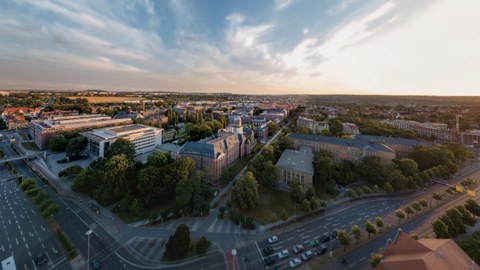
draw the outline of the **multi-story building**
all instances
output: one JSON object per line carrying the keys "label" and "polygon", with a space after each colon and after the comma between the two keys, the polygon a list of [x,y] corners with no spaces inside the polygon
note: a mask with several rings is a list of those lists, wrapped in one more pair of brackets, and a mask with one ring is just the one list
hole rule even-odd
{"label": "multi-story building", "polygon": [[45,120],[32,120],[30,123],[29,130],[30,134],[37,146],[41,149],[45,149],[48,145],[50,138],[57,134],[69,131],[71,132],[95,128],[105,127],[109,126],[130,124],[132,119],[112,119],[111,117],[97,114],[93,115],[83,114],[76,116],[70,116],[54,117],[53,119]]}
{"label": "multi-story building", "polygon": [[129,125],[97,129],[90,131],[80,133],[88,140],[87,148],[89,155],[93,157],[103,157],[108,146],[119,138],[124,138],[129,140],[135,145],[135,151],[137,155],[147,153],[155,150],[155,147],[162,144],[162,139],[163,129],[137,124]]}
{"label": "multi-story building", "polygon": [[288,181],[294,178],[298,179],[303,186],[304,190],[306,190],[313,187],[313,177],[314,173],[313,162],[314,157],[313,152],[311,147],[307,146],[300,146],[298,151],[296,150],[286,149],[282,154],[276,165],[277,171],[277,176],[281,185],[286,186],[288,185]]}
{"label": "multi-story building", "polygon": [[343,133],[347,135],[351,135],[355,136],[360,134],[359,127],[355,124],[347,122],[345,123],[343,123]]}
{"label": "multi-story building", "polygon": [[275,113],[263,112],[259,114],[259,117],[269,120],[277,122],[281,122],[284,118],[285,117],[283,113]]}
{"label": "multi-story building", "polygon": [[256,138],[263,139],[267,139],[268,137],[269,132],[269,128],[267,124],[264,124],[260,126],[255,126],[254,129],[254,133]]}
{"label": "multi-story building", "polygon": [[437,123],[422,123],[414,121],[404,120],[386,120],[382,122],[398,127],[402,129],[415,131],[418,135],[426,137],[431,137],[441,142],[458,142],[458,132],[454,129],[448,128],[447,124]]}
{"label": "multi-story building", "polygon": [[480,157],[480,130],[470,130],[468,131],[459,133],[459,142],[461,143],[467,147],[478,157]]}
{"label": "multi-story building", "polygon": [[303,117],[299,117],[296,123],[297,127],[305,127],[313,131],[314,132],[320,132],[326,129],[329,129],[329,125],[328,122],[322,121],[317,121]]}
{"label": "multi-story building", "polygon": [[213,138],[209,138],[196,142],[186,142],[180,151],[180,157],[191,157],[195,162],[195,166],[197,170],[201,170],[210,178],[215,181],[221,177],[223,168],[232,164],[232,163],[240,158],[250,154],[250,139],[244,134],[240,118],[239,117],[233,121],[232,126],[226,128],[230,132],[224,132]]}
{"label": "multi-story building", "polygon": [[331,152],[335,160],[339,161],[344,160],[349,160],[353,162],[358,162],[366,156],[377,156],[384,162],[390,161],[396,158],[396,153],[394,150],[383,144],[378,142],[358,139],[347,139],[317,135],[292,133],[287,135],[293,142],[295,147],[297,148],[303,145],[311,146],[315,152],[321,149]]}
{"label": "multi-story building", "polygon": [[397,158],[402,158],[407,157],[408,153],[413,150],[414,146],[424,145],[428,147],[432,147],[432,144],[429,142],[421,140],[407,139],[377,136],[365,135],[357,135],[354,140],[361,140],[365,142],[369,142],[372,141],[383,144],[387,146],[391,149],[395,151],[397,155]]}

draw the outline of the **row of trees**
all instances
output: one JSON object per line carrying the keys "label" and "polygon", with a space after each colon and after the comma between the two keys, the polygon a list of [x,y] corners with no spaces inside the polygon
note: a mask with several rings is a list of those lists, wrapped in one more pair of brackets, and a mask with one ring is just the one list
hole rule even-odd
{"label": "row of trees", "polygon": [[59,205],[50,199],[46,192],[37,187],[34,179],[26,178],[20,185],[20,187],[27,197],[31,198],[33,203],[34,203],[42,215],[42,216],[46,218],[50,218],[57,213],[60,209]]}
{"label": "row of trees", "polygon": [[85,137],[81,136],[77,133],[64,132],[66,133],[56,135],[51,138],[48,146],[51,151],[60,152],[66,151],[67,157],[73,159],[78,158],[83,150],[87,146],[87,141]]}
{"label": "row of trees", "polygon": [[440,217],[433,222],[432,227],[438,239],[439,238],[451,238],[455,236],[466,232],[466,226],[474,226],[477,222],[474,216],[480,216],[480,206],[474,200],[470,199],[463,205],[459,205],[450,208],[446,210],[445,214]]}
{"label": "row of trees", "polygon": [[190,255],[202,255],[206,253],[211,244],[209,240],[203,236],[197,241],[193,241],[190,234],[189,227],[184,224],[180,224],[176,229],[175,233],[169,237],[166,247],[163,260],[177,260],[182,259]]}
{"label": "row of trees", "polygon": [[[381,230],[384,226],[384,222],[382,218],[378,216],[377,216],[373,222],[369,220],[364,224],[364,230],[368,235],[369,239],[371,234],[376,234],[381,231]],[[337,237],[339,241],[344,248],[345,250],[350,244],[350,235],[346,230],[342,229],[339,229]],[[355,239],[357,244],[360,239],[361,239],[363,234],[361,229],[359,225],[353,224],[350,228],[351,232]]]}
{"label": "row of trees", "polygon": [[413,202],[411,205],[406,206],[403,210],[399,209],[395,211],[395,214],[399,221],[399,224],[403,219],[407,218],[407,219],[412,215],[416,213],[418,214],[424,210],[429,207],[428,203],[425,199],[421,199],[421,200]]}

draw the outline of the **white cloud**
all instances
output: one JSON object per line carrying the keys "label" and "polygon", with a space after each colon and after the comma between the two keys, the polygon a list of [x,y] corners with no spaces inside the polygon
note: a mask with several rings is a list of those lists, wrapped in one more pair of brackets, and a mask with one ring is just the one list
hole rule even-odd
{"label": "white cloud", "polygon": [[278,10],[282,10],[284,9],[290,5],[295,1],[293,0],[276,0],[275,2],[277,11]]}
{"label": "white cloud", "polygon": [[332,15],[336,15],[342,12],[348,8],[354,1],[355,0],[342,0],[339,4],[333,7],[328,10],[328,13]]}
{"label": "white cloud", "polygon": [[304,36],[305,35],[309,33],[309,28],[304,28],[303,31]]}

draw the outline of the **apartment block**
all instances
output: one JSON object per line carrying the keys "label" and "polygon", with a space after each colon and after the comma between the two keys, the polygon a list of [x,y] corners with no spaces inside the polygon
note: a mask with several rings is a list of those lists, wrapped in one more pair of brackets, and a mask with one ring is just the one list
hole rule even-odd
{"label": "apartment block", "polygon": [[303,117],[299,117],[296,123],[297,127],[305,127],[313,131],[314,132],[320,132],[326,129],[329,129],[329,125],[328,122],[321,121],[317,121],[307,118]]}

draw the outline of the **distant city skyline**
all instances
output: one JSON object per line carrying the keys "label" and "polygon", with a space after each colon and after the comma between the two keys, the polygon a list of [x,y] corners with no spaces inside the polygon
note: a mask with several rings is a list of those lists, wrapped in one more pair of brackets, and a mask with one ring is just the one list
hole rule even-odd
{"label": "distant city skyline", "polygon": [[191,1],[159,1],[141,0],[121,2],[111,1],[72,1],[0,0],[0,89],[86,89],[197,92],[227,92],[239,94],[345,94],[422,95],[480,95],[480,39],[478,35],[480,2],[473,0],[450,1],[446,0],[376,0],[372,1],[352,0],[320,0],[225,1],[219,0]]}

